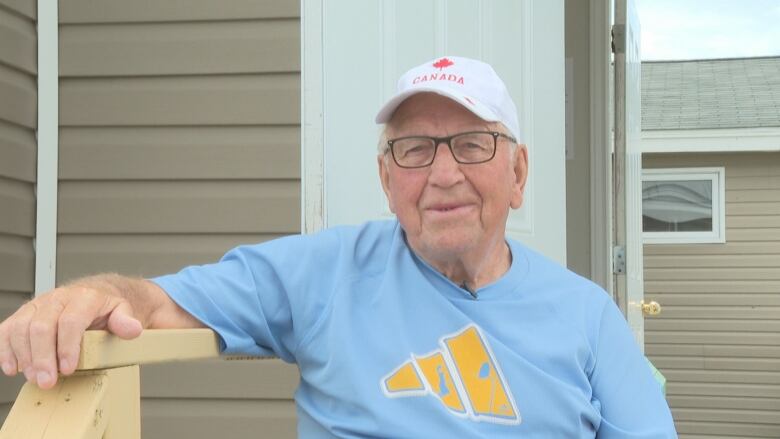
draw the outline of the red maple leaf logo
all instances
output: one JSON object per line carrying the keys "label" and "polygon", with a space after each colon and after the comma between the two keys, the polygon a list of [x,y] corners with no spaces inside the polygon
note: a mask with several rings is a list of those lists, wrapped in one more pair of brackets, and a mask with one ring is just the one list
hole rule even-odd
{"label": "red maple leaf logo", "polygon": [[441,70],[444,68],[454,65],[454,63],[450,60],[446,58],[442,58],[434,63],[433,66]]}

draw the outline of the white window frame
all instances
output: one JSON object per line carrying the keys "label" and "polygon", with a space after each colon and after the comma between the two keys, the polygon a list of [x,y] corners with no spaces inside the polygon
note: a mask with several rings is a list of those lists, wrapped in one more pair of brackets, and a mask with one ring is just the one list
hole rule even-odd
{"label": "white window frame", "polygon": [[725,226],[725,167],[703,167],[701,168],[670,168],[642,169],[642,181],[673,181],[698,180],[711,181],[712,193],[712,231],[704,232],[695,232],[691,231],[679,232],[642,232],[643,244],[682,244],[705,243],[726,243]]}

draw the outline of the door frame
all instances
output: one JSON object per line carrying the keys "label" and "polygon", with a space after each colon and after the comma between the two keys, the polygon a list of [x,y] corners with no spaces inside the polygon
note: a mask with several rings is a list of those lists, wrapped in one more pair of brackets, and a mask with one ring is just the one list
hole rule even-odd
{"label": "door frame", "polygon": [[612,94],[611,64],[612,54],[611,50],[612,0],[591,0],[590,5],[589,30],[590,60],[589,72],[590,81],[590,230],[591,279],[613,295],[614,300],[612,258],[612,170],[611,157],[613,148],[611,108],[613,103]]}

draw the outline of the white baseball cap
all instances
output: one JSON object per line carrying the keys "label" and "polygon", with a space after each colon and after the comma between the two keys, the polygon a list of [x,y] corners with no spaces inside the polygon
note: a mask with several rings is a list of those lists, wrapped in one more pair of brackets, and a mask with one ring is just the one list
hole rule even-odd
{"label": "white baseball cap", "polygon": [[399,105],[412,95],[422,92],[432,92],[452,99],[485,121],[500,122],[508,129],[518,142],[522,143],[516,107],[510,96],[504,83],[491,66],[483,62],[467,58],[452,56],[447,56],[432,60],[411,69],[401,76],[397,84],[397,93],[385,103],[376,116],[375,121],[380,124],[388,122]]}

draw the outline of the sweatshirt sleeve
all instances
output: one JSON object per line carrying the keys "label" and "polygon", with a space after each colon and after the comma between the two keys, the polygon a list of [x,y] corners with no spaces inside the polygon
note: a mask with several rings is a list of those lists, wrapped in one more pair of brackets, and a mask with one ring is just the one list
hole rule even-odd
{"label": "sweatshirt sleeve", "polygon": [[607,299],[603,310],[598,334],[595,364],[590,378],[593,391],[594,403],[600,406],[602,418],[597,435],[599,439],[617,439],[622,438],[645,439],[660,439],[677,438],[670,410],[659,385],[655,380],[644,356],[637,345],[624,317],[612,300]]}
{"label": "sweatshirt sleeve", "polygon": [[326,305],[335,280],[339,258],[339,240],[335,233],[323,233],[312,236],[291,236],[255,245],[238,247],[230,251],[217,263],[185,268],[177,273],[152,279],[180,306],[218,334],[222,352],[232,354],[275,355],[289,362],[295,362],[294,353],[299,340],[318,317]]}

